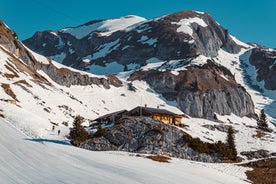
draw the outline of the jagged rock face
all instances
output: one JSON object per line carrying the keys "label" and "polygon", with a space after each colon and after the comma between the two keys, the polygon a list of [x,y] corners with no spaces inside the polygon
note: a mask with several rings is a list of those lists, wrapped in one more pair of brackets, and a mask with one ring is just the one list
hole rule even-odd
{"label": "jagged rock face", "polygon": [[[6,50],[14,59],[13,63],[14,63],[21,72],[26,72],[32,76],[40,82],[50,85],[50,82],[37,72],[37,70],[41,70],[45,72],[52,80],[61,85],[69,86],[74,85],[92,85],[90,84],[102,85],[106,88],[110,88],[110,85],[113,85],[117,87],[121,86],[121,81],[114,76],[108,76],[104,78],[91,77],[87,74],[82,74],[78,72],[71,70],[67,68],[59,68],[54,65],[50,59],[48,59],[49,64],[46,64],[39,61],[33,56],[31,52],[30,52],[18,41],[16,33],[11,30],[2,22],[0,22],[0,42],[1,46],[5,48]],[[26,65],[20,62],[19,59],[23,61]]]}
{"label": "jagged rock face", "polygon": [[105,133],[103,137],[98,138],[94,138],[80,145],[80,147],[91,150],[96,151],[112,151],[110,150],[133,152],[139,153],[158,154],[162,153],[165,154],[170,154],[175,157],[206,162],[220,162],[219,158],[213,155],[201,154],[188,147],[187,143],[183,137],[183,131],[171,126],[162,123],[158,121],[154,121],[153,119],[144,117],[138,117],[134,118],[121,119],[119,123],[114,126],[110,128],[105,129]]}
{"label": "jagged rock face", "polygon": [[50,64],[48,65],[41,65],[40,69],[46,73],[53,80],[57,83],[65,86],[69,87],[72,85],[93,85],[91,84],[97,85],[101,85],[108,89],[110,88],[110,84],[116,87],[122,86],[122,82],[116,77],[111,75],[104,78],[92,77],[88,75],[81,74],[76,72],[72,72],[72,71],[66,68],[58,68],[53,65],[54,64]]}
{"label": "jagged rock face", "polygon": [[253,115],[254,111],[254,106],[252,101],[250,97],[243,88],[237,86],[232,88],[216,89],[210,89],[207,93],[202,93],[198,92],[194,93],[190,91],[184,91],[178,94],[177,102],[182,111],[192,116],[197,117],[201,117],[212,118],[215,112],[222,115],[229,115],[233,113],[239,116]]}
{"label": "jagged rock face", "polygon": [[9,55],[10,55],[11,61],[16,68],[18,70],[13,70],[14,76],[12,77],[15,77],[19,75],[15,72],[20,72],[25,73],[33,77],[34,81],[36,82],[43,83],[49,85],[51,84],[42,76],[38,73],[36,71],[34,68],[37,62],[32,55],[18,40],[16,33],[10,29],[1,21],[0,22],[0,48]]}
{"label": "jagged rock face", "polygon": [[257,81],[264,81],[264,87],[267,89],[271,90],[275,90],[276,88],[276,50],[259,47],[252,49],[251,55],[249,59],[250,63],[251,64],[256,67],[257,73]]}
{"label": "jagged rock face", "polygon": [[162,72],[153,70],[149,71],[138,71],[132,74],[128,80],[132,81],[135,80],[145,80],[156,92],[160,93],[168,100],[176,101],[179,108],[184,112],[194,117],[213,118],[214,112],[223,115],[229,115],[233,113],[239,116],[249,116],[254,114],[254,105],[250,96],[243,87],[236,83],[232,74],[225,68],[221,66],[216,65],[211,61],[207,61],[209,62],[202,67],[193,66],[184,71],[180,71],[178,75],[174,75],[169,71]]}
{"label": "jagged rock face", "polygon": [[[123,66],[124,65],[135,64],[139,66],[145,65],[148,59],[153,58],[157,58],[161,60],[168,60],[181,59],[190,57],[194,57],[200,54],[213,57],[217,55],[217,51],[222,48],[231,53],[235,53],[239,52],[241,47],[234,42],[226,30],[219,25],[208,13],[200,13],[189,11],[182,12],[170,15],[147,21],[142,21],[122,30],[115,31],[111,34],[107,35],[100,30],[95,30],[85,36],[80,38],[69,33],[63,30],[57,32],[51,31],[38,32],[32,37],[22,42],[33,50],[41,54],[51,57],[57,61],[76,68],[84,70],[86,69],[95,72],[92,65],[106,66],[109,63],[116,62]],[[96,21],[85,24],[89,26],[98,24]],[[80,26],[75,28],[79,30]]]}

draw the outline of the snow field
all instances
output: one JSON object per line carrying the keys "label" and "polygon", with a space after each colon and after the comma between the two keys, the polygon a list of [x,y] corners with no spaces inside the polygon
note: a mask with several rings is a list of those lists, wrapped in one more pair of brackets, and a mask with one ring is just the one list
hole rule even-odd
{"label": "snow field", "polygon": [[[72,184],[78,183],[81,184],[92,183],[110,183],[114,184],[118,183],[122,184],[126,183],[143,184],[141,183],[153,184],[158,183],[162,184],[173,183],[183,183],[183,181],[195,184],[208,183],[212,184],[223,183],[246,183],[244,172],[246,168],[236,166],[229,164],[206,164],[184,160],[176,159],[172,159],[171,163],[161,163],[140,157],[131,156],[134,154],[118,152],[94,152],[77,148],[66,144],[66,142],[51,140],[32,139],[19,132],[6,121],[2,119],[0,121],[0,138],[1,142],[0,147],[0,183],[26,184],[30,183],[53,184],[59,184],[63,183]],[[227,174],[224,173],[225,169]]]}

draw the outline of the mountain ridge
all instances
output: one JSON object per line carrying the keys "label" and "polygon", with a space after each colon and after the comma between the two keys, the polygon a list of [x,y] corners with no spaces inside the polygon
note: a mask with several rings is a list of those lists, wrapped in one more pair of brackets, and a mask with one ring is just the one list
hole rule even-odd
{"label": "mountain ridge", "polygon": [[[231,53],[237,53],[241,47],[232,40],[225,29],[220,27],[214,19],[207,13],[199,13],[191,11],[185,11],[137,23],[130,26],[124,30],[114,32],[110,35],[101,35],[101,31],[93,31],[93,28],[83,39],[76,39],[73,35],[59,32],[56,37],[50,32],[44,32],[35,34],[32,38],[23,41],[28,47],[41,54],[51,57],[59,62],[82,70],[86,70],[90,67],[93,74],[93,65],[104,66],[110,63],[115,62],[122,65],[134,64],[145,65],[145,61],[153,57],[162,60],[181,59],[189,57],[194,57],[200,54],[207,56],[216,56],[218,50],[222,47]],[[77,48],[81,45],[82,49]]]}

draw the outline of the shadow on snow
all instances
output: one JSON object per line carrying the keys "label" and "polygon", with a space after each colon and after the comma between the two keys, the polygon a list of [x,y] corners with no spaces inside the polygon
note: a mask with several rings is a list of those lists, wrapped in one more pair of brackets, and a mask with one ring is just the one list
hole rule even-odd
{"label": "shadow on snow", "polygon": [[36,138],[38,139],[33,139],[27,138],[29,139],[24,139],[26,140],[34,142],[38,142],[44,144],[42,143],[49,142],[47,143],[52,143],[64,145],[71,145],[69,141],[62,140],[58,140],[46,139]]}

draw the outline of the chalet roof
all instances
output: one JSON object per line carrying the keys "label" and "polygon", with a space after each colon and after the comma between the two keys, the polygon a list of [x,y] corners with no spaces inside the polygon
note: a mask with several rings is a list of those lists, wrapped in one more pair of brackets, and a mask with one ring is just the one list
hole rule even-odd
{"label": "chalet roof", "polygon": [[125,113],[127,114],[132,112],[135,111],[140,111],[140,109],[143,109],[141,110],[150,114],[156,113],[157,114],[161,114],[170,115],[176,117],[182,117],[184,114],[183,115],[177,114],[174,113],[165,109],[155,108],[146,107],[138,106],[133,109],[129,111],[125,110],[122,110],[118,111],[103,115],[103,116],[98,117],[98,118],[93,120],[92,122],[101,120],[102,119],[108,118],[110,117],[119,115]]}
{"label": "chalet roof", "polygon": [[126,110],[122,110],[114,112],[107,114],[106,114],[97,118],[98,119],[92,120],[95,121],[106,118],[113,116],[115,116],[122,113],[127,112],[129,111]]}
{"label": "chalet roof", "polygon": [[[139,106],[133,109],[133,110],[138,108],[142,108],[143,111],[146,111],[150,113],[165,114],[167,115],[178,116],[180,117],[182,115],[179,115],[165,109],[155,108],[145,107]],[[132,111],[131,109],[130,111]]]}

